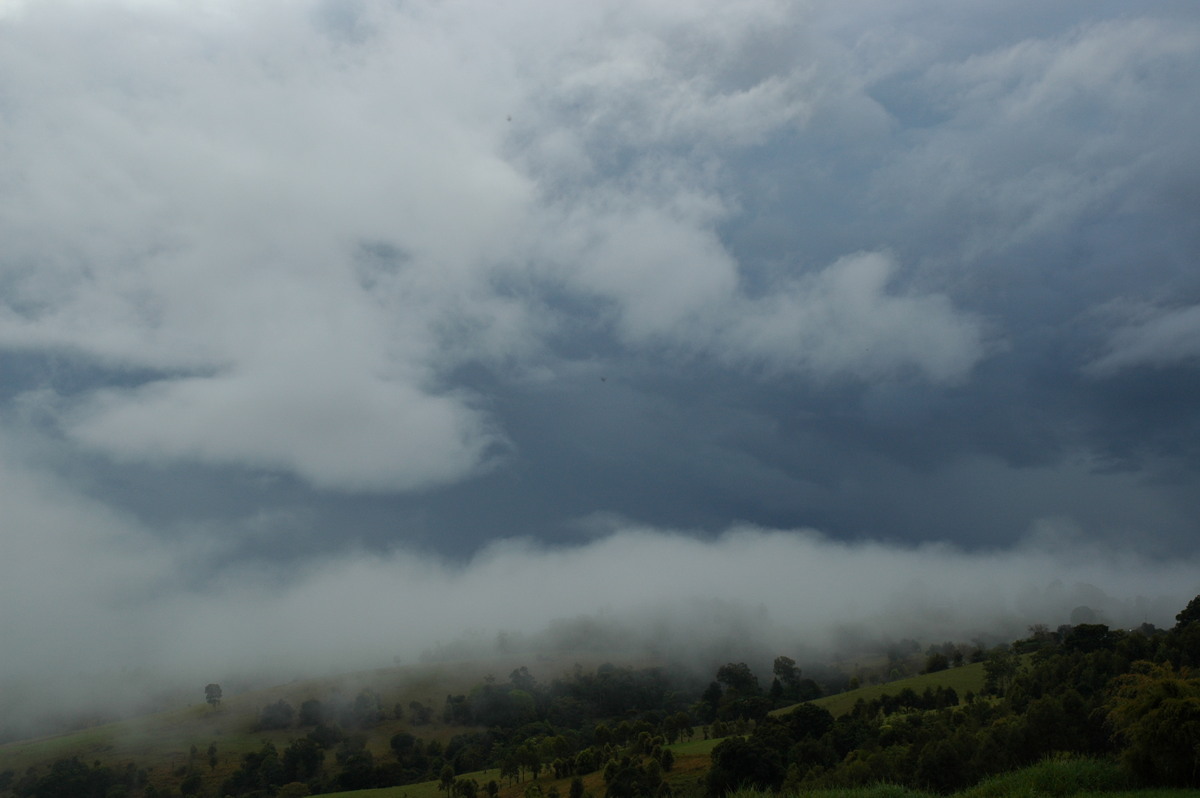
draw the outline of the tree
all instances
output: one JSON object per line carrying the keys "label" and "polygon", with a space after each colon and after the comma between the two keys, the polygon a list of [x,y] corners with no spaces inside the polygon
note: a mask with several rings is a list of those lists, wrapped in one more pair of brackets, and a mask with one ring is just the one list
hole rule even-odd
{"label": "tree", "polygon": [[718,744],[712,751],[712,765],[707,778],[707,795],[711,798],[720,798],[730,792],[747,787],[762,790],[777,790],[782,783],[785,773],[784,764],[778,752],[762,745],[757,740],[738,737],[731,737]]}
{"label": "tree", "polygon": [[729,663],[719,668],[716,674],[716,680],[726,686],[727,690],[735,692],[744,697],[761,695],[761,691],[758,681],[746,663],[740,662],[738,663]]}
{"label": "tree", "polygon": [[316,699],[308,699],[301,703],[297,722],[299,726],[315,726],[323,722],[327,719],[325,710],[321,701]]}
{"label": "tree", "polygon": [[222,691],[220,685],[215,683],[210,683],[204,688],[205,692],[205,699],[208,704],[215,708],[219,705],[222,698]]}
{"label": "tree", "polygon": [[1115,678],[1108,720],[1125,746],[1121,756],[1136,774],[1157,784],[1185,787],[1200,786],[1200,678],[1191,676],[1187,670],[1176,671],[1171,664],[1135,663],[1135,671]]}
{"label": "tree", "polygon": [[1176,631],[1181,630],[1189,624],[1195,622],[1200,621],[1200,595],[1196,595],[1181,612],[1176,615]]}
{"label": "tree", "polygon": [[292,723],[295,713],[293,707],[283,699],[279,699],[278,701],[263,708],[260,713],[259,728],[265,730],[281,729],[288,728]]}
{"label": "tree", "polygon": [[315,778],[320,772],[325,756],[324,749],[314,741],[306,737],[293,740],[284,751],[282,759],[284,771],[284,777],[291,781],[305,781]]}
{"label": "tree", "polygon": [[383,719],[384,714],[380,697],[372,690],[365,688],[356,695],[351,712],[355,722],[360,728],[367,728],[374,725]]}
{"label": "tree", "polygon": [[984,664],[985,676],[984,693],[994,695],[1003,695],[1019,669],[1019,660],[1007,649],[1000,646],[992,650]]}
{"label": "tree", "polygon": [[819,738],[826,734],[834,725],[833,715],[827,710],[814,704],[804,703],[777,719],[787,728],[794,739]]}
{"label": "tree", "polygon": [[324,723],[319,723],[306,737],[313,741],[322,748],[329,749],[345,739],[345,735],[340,728],[335,725],[328,725]]}
{"label": "tree", "polygon": [[184,796],[190,796],[195,795],[199,792],[203,785],[203,781],[199,772],[193,770],[188,772],[180,784],[180,793]]}
{"label": "tree", "polygon": [[448,798],[450,798],[452,789],[455,782],[455,776],[453,768],[448,764],[442,768],[439,777],[439,782],[438,787],[439,791],[445,791]]}
{"label": "tree", "polygon": [[796,700],[798,698],[799,684],[801,676],[801,670],[796,664],[795,660],[789,657],[780,655],[776,657],[773,664],[773,673],[780,686],[781,696],[786,699]]}
{"label": "tree", "polygon": [[945,670],[949,668],[949,660],[947,656],[940,652],[934,652],[927,657],[924,673],[933,673]]}

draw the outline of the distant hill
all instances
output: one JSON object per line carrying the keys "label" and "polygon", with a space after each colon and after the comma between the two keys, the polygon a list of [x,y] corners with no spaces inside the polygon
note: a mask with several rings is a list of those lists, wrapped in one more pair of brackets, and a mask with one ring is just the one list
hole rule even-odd
{"label": "distant hill", "polygon": [[[29,768],[73,756],[86,763],[99,762],[145,769],[150,782],[173,789],[176,795],[186,769],[201,771],[207,784],[218,785],[239,767],[243,756],[271,743],[281,751],[293,740],[309,731],[293,725],[283,729],[259,729],[260,714],[264,707],[282,700],[297,711],[306,700],[317,699],[334,712],[352,705],[361,691],[369,690],[379,699],[379,721],[349,730],[365,739],[365,747],[378,757],[390,756],[390,738],[401,730],[445,744],[455,735],[475,729],[441,722],[446,695],[465,693],[491,676],[503,682],[513,669],[526,666],[538,679],[552,680],[579,665],[591,669],[600,664],[592,654],[585,658],[567,655],[555,657],[514,657],[401,666],[312,679],[225,696],[215,708],[204,703],[204,685],[197,684],[194,705],[63,734],[0,744],[0,773],[22,774]],[[417,723],[409,704],[416,702],[432,710],[429,723]],[[210,766],[208,750],[214,746],[216,766]],[[404,717],[396,718],[397,705]]]}

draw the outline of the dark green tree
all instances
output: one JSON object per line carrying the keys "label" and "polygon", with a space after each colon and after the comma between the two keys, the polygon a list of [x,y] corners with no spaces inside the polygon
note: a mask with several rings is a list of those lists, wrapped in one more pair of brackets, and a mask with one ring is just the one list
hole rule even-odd
{"label": "dark green tree", "polygon": [[940,652],[936,652],[927,656],[924,673],[933,673],[945,670],[949,668],[950,664],[948,657],[944,654]]}
{"label": "dark green tree", "polygon": [[1177,632],[1192,623],[1200,621],[1200,595],[1196,595],[1181,612],[1176,615],[1176,625],[1174,628]]}
{"label": "dark green tree", "polygon": [[741,788],[751,788],[774,791],[780,787],[786,772],[783,759],[776,750],[769,748],[754,740],[740,737],[730,737],[719,744],[712,750],[712,764],[707,777],[707,795],[711,798],[718,798]]}
{"label": "dark green tree", "polygon": [[455,776],[453,768],[447,764],[442,769],[439,775],[439,782],[438,787],[439,791],[445,791],[447,798],[450,798],[452,789],[455,782]]}
{"label": "dark green tree", "polygon": [[282,759],[285,779],[290,782],[299,781],[309,781],[317,777],[321,770],[325,755],[324,749],[311,739],[306,737],[293,740],[284,751]]}
{"label": "dark green tree", "polygon": [[1142,661],[1134,671],[1114,679],[1108,719],[1122,744],[1122,757],[1135,774],[1155,784],[1183,787],[1200,787],[1200,679],[1166,664],[1158,665]]}
{"label": "dark green tree", "polygon": [[284,729],[291,726],[295,715],[293,707],[282,698],[275,702],[264,707],[260,712],[258,728],[264,730]]}

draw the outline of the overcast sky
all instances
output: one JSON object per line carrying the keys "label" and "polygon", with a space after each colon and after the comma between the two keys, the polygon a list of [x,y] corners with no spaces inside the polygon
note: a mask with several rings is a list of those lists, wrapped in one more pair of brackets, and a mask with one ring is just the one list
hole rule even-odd
{"label": "overcast sky", "polygon": [[[809,2],[476,0],[0,0],[0,632],[6,669],[35,675],[84,645],[98,663],[205,661],[207,668],[270,629],[293,657],[317,615],[344,649],[379,627],[336,620],[376,601],[423,646],[459,627],[480,631],[700,595],[768,608],[781,624],[799,605],[881,619],[911,590],[957,590],[945,610],[1019,613],[1021,596],[1057,594],[1038,620],[1057,624],[1091,584],[1129,612],[1121,620],[1165,623],[1200,586],[1200,15],[1195,2],[816,0]],[[404,611],[420,593],[446,612],[420,634]],[[492,611],[494,595],[526,606],[521,618]],[[371,642],[379,657],[404,647],[391,638]]]}

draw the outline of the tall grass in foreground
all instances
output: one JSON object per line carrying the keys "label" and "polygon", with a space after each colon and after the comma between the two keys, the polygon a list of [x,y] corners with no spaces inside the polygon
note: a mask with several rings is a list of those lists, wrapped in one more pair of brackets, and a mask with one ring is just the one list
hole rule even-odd
{"label": "tall grass in foreground", "polygon": [[[1036,765],[989,778],[974,786],[955,794],[955,798],[1066,798],[1070,796],[1102,796],[1106,798],[1181,798],[1200,795],[1198,790],[1135,789],[1128,774],[1117,763],[1104,760],[1084,758],[1052,757]],[[787,798],[942,798],[936,794],[888,784],[879,784],[867,787],[802,791]],[[769,794],[751,790],[742,790],[732,794],[730,798],[768,798]]]}
{"label": "tall grass in foreground", "polygon": [[[923,792],[896,785],[886,784],[879,784],[866,787],[804,791],[793,795],[798,796],[818,798],[942,798],[935,794]],[[767,798],[772,794],[749,790],[740,790],[729,794],[728,798]]]}
{"label": "tall grass in foreground", "polygon": [[1030,767],[992,777],[960,793],[961,798],[1005,798],[1029,796],[1073,796],[1085,793],[1108,793],[1133,789],[1129,774],[1114,762],[1100,759],[1061,757],[1052,757]]}

